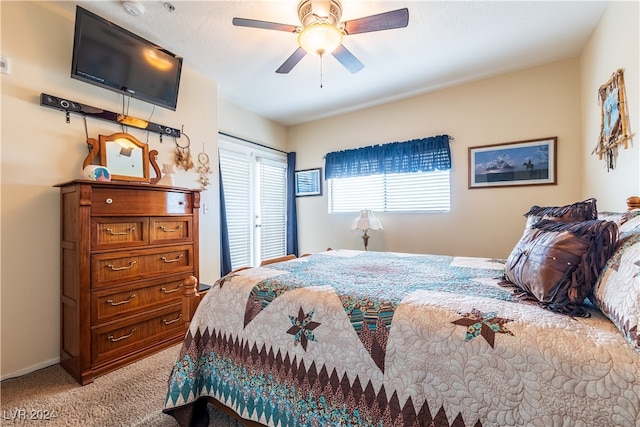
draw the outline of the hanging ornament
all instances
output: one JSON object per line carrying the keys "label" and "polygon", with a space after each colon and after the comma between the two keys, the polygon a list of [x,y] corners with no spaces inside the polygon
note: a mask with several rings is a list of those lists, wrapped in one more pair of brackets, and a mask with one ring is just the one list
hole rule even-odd
{"label": "hanging ornament", "polygon": [[607,171],[614,170],[618,154],[618,149],[621,145],[626,150],[633,134],[629,134],[627,125],[628,115],[626,103],[626,92],[624,84],[623,69],[619,69],[613,73],[609,80],[599,88],[598,93],[601,110],[601,123],[600,132],[597,145],[592,152],[592,154],[597,154],[601,160],[604,158],[606,162]]}
{"label": "hanging ornament", "polygon": [[204,150],[204,143],[203,145],[203,151],[198,154],[198,161],[199,165],[196,168],[196,170],[200,175],[201,191],[205,191],[207,186],[211,183],[208,176],[211,172],[210,161],[209,157]]}
{"label": "hanging ornament", "polygon": [[177,138],[175,141],[176,145],[175,156],[175,164],[180,167],[187,171],[195,167],[194,166],[190,149],[190,139],[187,134],[182,131],[182,135],[186,138],[187,143],[183,147],[179,144]]}

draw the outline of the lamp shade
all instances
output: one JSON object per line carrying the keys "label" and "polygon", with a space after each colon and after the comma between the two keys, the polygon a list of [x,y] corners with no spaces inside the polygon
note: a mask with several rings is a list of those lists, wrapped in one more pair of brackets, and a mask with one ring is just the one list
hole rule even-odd
{"label": "lamp shade", "polygon": [[315,55],[321,55],[330,54],[341,45],[342,41],[343,33],[336,27],[327,23],[314,23],[304,28],[300,33],[298,37],[298,43],[307,53]]}
{"label": "lamp shade", "polygon": [[360,211],[360,216],[353,221],[351,228],[352,231],[361,230],[365,232],[369,230],[379,230],[383,229],[382,225],[378,218],[376,218],[370,210],[366,209]]}

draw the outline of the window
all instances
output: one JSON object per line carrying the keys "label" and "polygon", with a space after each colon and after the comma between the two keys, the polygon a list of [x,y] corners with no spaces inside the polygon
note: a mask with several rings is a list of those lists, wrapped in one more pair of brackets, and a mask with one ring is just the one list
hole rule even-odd
{"label": "window", "polygon": [[224,193],[232,268],[258,265],[261,260],[286,255],[286,183],[287,161],[285,155],[225,141],[220,141],[220,163]]}
{"label": "window", "polygon": [[448,134],[432,137],[391,143],[328,153],[325,157],[325,175],[328,181],[329,198],[328,213],[352,212],[364,209],[386,212],[450,212],[450,178],[451,160]]}
{"label": "window", "polygon": [[356,212],[364,208],[380,212],[450,212],[450,170],[443,171],[408,173],[386,174],[328,179],[328,185],[329,213]]}

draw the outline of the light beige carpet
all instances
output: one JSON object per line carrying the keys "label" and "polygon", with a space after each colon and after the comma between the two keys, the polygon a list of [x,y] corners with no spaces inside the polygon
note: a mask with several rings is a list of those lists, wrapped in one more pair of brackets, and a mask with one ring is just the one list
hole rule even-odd
{"label": "light beige carpet", "polygon": [[[111,426],[131,427],[178,427],[177,422],[171,417],[162,413],[169,374],[178,354],[180,347],[174,346],[116,371],[97,378],[94,382],[82,387],[58,364],[18,378],[5,380],[1,383],[0,394],[1,404],[0,425],[28,425],[54,427],[102,427]],[[210,427],[229,427],[243,426],[209,406]],[[32,416],[43,418],[49,416],[49,420],[28,419]]]}

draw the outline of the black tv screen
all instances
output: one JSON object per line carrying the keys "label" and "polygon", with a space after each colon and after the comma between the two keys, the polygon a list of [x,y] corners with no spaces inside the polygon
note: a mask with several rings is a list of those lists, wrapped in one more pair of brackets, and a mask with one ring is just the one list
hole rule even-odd
{"label": "black tv screen", "polygon": [[176,108],[182,65],[182,58],[82,8],[77,5],[72,62],[71,77],[173,110]]}

